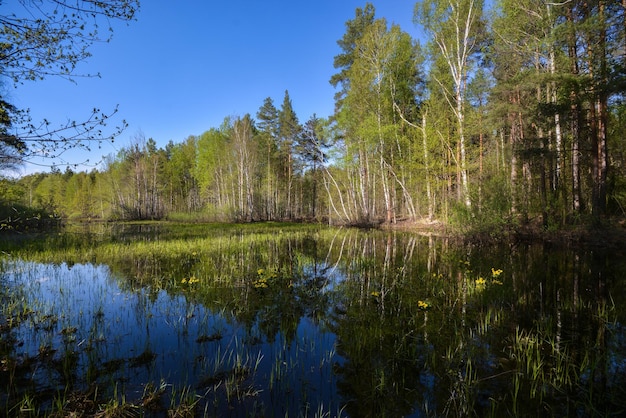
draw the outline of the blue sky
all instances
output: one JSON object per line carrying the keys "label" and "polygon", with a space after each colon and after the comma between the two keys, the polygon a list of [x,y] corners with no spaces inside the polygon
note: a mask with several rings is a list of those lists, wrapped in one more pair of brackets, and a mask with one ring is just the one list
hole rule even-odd
{"label": "blue sky", "polygon": [[[106,113],[119,105],[119,115],[111,124],[126,120],[130,127],[112,144],[88,154],[75,152],[64,156],[69,163],[79,163],[88,158],[93,162],[129,144],[132,138],[141,133],[163,147],[170,140],[181,142],[190,135],[198,135],[213,127],[218,127],[226,116],[250,114],[254,116],[266,97],[271,97],[278,108],[282,102],[284,93],[288,89],[297,117],[303,123],[314,113],[323,118],[333,113],[335,91],[328,81],[335,71],[332,58],[340,52],[336,42],[345,34],[345,22],[353,18],[357,7],[364,7],[365,1],[343,0],[296,1],[274,0],[259,1],[243,0],[216,1],[212,0],[143,0],[136,21],[128,24],[113,22],[114,34],[111,42],[93,45],[91,58],[79,66],[77,73],[101,73],[101,78],[78,78],[76,85],[59,77],[27,83],[10,92],[10,100],[19,107],[30,108],[35,120],[46,118],[56,123],[86,118],[95,106]],[[416,38],[419,30],[412,22],[414,0],[373,0],[377,17],[385,17],[389,23],[396,23]],[[26,173],[42,169],[26,166],[22,171]]]}

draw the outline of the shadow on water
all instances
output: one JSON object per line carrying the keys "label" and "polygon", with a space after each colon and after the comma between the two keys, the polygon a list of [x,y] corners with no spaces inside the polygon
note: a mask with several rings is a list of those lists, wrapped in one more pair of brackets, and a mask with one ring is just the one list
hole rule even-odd
{"label": "shadow on water", "polygon": [[4,244],[1,266],[0,357],[0,407],[6,415],[63,412],[95,413],[125,408],[132,412],[156,416],[193,411],[208,416],[351,416],[355,417],[553,415],[605,416],[626,411],[626,340],[624,330],[625,258],[595,250],[536,245],[485,247],[460,245],[447,239],[403,233],[286,225],[220,226],[152,224],[144,227],[103,225],[100,230],[72,230],[64,234]]}

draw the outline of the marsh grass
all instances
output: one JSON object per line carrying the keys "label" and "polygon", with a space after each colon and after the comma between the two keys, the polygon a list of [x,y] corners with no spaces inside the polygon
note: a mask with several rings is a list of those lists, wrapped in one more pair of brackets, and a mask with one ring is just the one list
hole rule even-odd
{"label": "marsh grass", "polygon": [[[197,396],[190,386],[185,386],[179,390],[174,389],[172,392],[171,401],[168,411],[168,416],[171,418],[189,418],[197,416],[200,411],[198,411],[198,405],[202,396]],[[206,409],[204,412],[204,416],[208,415]]]}
{"label": "marsh grass", "polygon": [[259,351],[255,356],[239,342],[238,338],[233,337],[224,350],[220,349],[216,350],[213,358],[203,358],[205,372],[197,384],[197,388],[205,391],[205,397],[212,393],[214,406],[219,405],[221,399],[225,398],[228,405],[243,402],[246,398],[255,396],[258,392],[254,387],[254,380],[264,355]]}
{"label": "marsh grass", "polygon": [[[498,251],[481,254],[476,248],[453,250],[444,244],[395,233],[332,229],[314,225],[263,224],[243,225],[196,225],[143,223],[122,225],[101,225],[103,230],[76,231],[29,241],[26,237],[0,243],[3,249],[0,282],[0,381],[8,383],[8,395],[0,395],[0,413],[32,415],[65,414],[109,416],[165,415],[174,416],[402,416],[416,413],[428,416],[492,416],[582,412],[592,415],[615,410],[620,403],[620,374],[623,356],[620,302],[579,291],[563,296],[567,284],[536,279],[545,269],[545,255],[502,256]],[[592,269],[581,261],[575,273],[582,289],[593,289],[585,275]],[[537,268],[521,267],[536,259]],[[82,399],[87,407],[82,412],[76,405]],[[609,394],[600,393],[603,383]]]}
{"label": "marsh grass", "polygon": [[[12,352],[19,340],[6,341],[7,357],[3,364],[14,376],[28,373],[34,361],[54,371],[54,379],[45,384],[43,380],[35,385],[47,385],[65,395],[48,400],[42,396],[33,397],[28,390],[15,392],[5,399],[8,411],[22,410],[38,414],[42,411],[61,410],[74,413],[70,399],[77,399],[83,385],[99,388],[91,401],[90,413],[99,416],[132,416],[161,408],[169,397],[172,416],[183,416],[197,413],[198,406],[215,404],[220,411],[257,397],[264,391],[253,383],[265,356],[259,349],[253,355],[236,334],[223,343],[224,334],[232,332],[222,325],[204,328],[212,332],[192,331],[200,319],[204,324],[212,320],[207,311],[199,310],[193,300],[198,300],[228,284],[240,289],[254,288],[253,282],[261,278],[269,281],[273,293],[259,297],[259,303],[268,306],[281,301],[290,284],[289,276],[277,257],[270,254],[259,257],[257,249],[269,245],[277,250],[290,241],[282,231],[277,234],[275,230],[244,233],[234,228],[232,234],[204,237],[190,237],[162,240],[148,239],[132,243],[93,237],[88,245],[65,236],[53,237],[46,247],[29,246],[5,261],[3,272],[11,272],[13,286],[6,287],[2,296],[8,303],[3,305],[2,317],[6,319],[6,333],[34,340],[39,353],[21,357]],[[110,332],[108,323],[120,321],[124,311],[113,312],[110,290],[99,286],[100,278],[89,279],[91,268],[86,263],[104,263],[113,267],[109,272],[131,278],[128,282],[119,281],[120,288],[112,293],[131,291],[137,296],[120,294],[117,298],[137,300],[135,314],[143,316],[146,324],[161,316],[180,336],[197,335],[194,340],[203,347],[219,344],[213,356],[205,356],[206,374],[197,386],[204,394],[199,397],[188,389],[178,391],[171,384],[145,384],[141,399],[127,399],[124,378],[136,368],[151,371],[160,354],[148,349],[133,356],[98,359],[112,347],[124,348],[124,341]],[[183,306],[169,305],[156,312],[150,307],[163,288],[184,296],[187,301]],[[247,257],[256,261],[242,270],[240,260]],[[225,305],[215,310],[219,315],[228,316]],[[29,259],[46,264],[23,262],[19,259]],[[33,333],[21,327],[28,323]],[[81,304],[82,299],[88,301],[88,308]]]}

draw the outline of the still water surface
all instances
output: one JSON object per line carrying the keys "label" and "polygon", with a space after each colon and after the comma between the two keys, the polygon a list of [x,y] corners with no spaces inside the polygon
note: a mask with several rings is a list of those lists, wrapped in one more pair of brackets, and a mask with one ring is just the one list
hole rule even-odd
{"label": "still water surface", "polygon": [[[481,247],[407,233],[284,226],[233,227],[222,230],[200,226],[129,225],[96,231],[76,231],[7,247],[1,259],[2,332],[0,381],[8,387],[0,405],[6,412],[30,395],[40,411],[54,410],[61,393],[97,391],[99,401],[116,398],[140,407],[144,414],[162,416],[182,402],[194,403],[198,414],[209,416],[499,416],[507,415],[588,416],[618,414],[626,410],[625,257],[620,251],[520,243]],[[154,403],[146,402],[152,392],[160,395]]]}

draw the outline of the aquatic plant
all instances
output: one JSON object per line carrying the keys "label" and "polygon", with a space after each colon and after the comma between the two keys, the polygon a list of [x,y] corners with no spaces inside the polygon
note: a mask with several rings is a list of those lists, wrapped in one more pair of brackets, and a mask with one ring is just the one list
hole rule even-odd
{"label": "aquatic plant", "polygon": [[[618,411],[623,354],[623,295],[615,303],[606,295],[617,288],[621,275],[600,285],[592,270],[605,265],[580,256],[564,268],[562,260],[550,267],[546,253],[532,247],[511,255],[504,249],[457,248],[445,242],[398,233],[290,226],[281,226],[282,234],[265,225],[248,227],[202,225],[161,227],[154,223],[132,232],[93,234],[81,242],[76,233],[48,238],[47,243],[25,242],[2,256],[0,283],[0,381],[8,383],[10,390],[0,393],[2,412],[11,415],[23,408],[25,414],[80,413],[71,400],[84,399],[90,415],[111,413],[149,415],[152,411],[173,416],[210,415],[260,416],[461,415],[498,416],[510,414],[526,415],[546,411]],[[598,387],[603,378],[607,384],[604,393]],[[494,266],[507,264],[506,273]]]}

